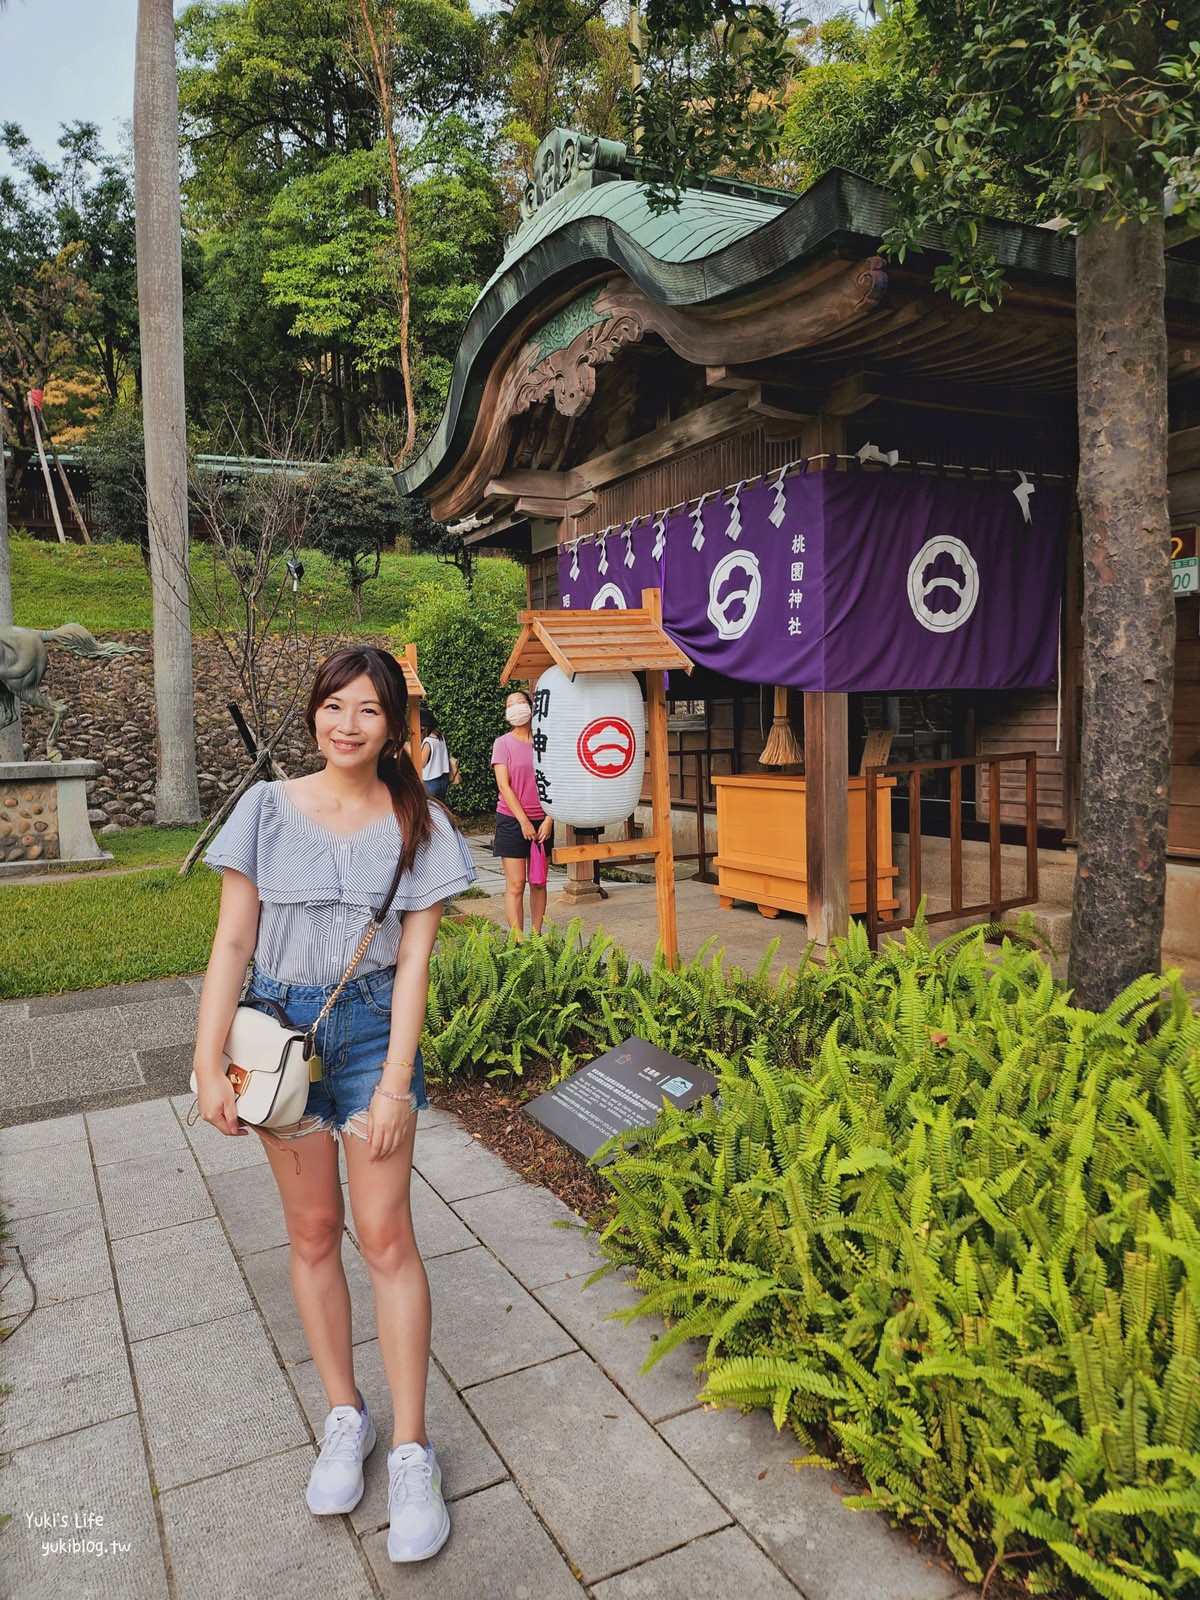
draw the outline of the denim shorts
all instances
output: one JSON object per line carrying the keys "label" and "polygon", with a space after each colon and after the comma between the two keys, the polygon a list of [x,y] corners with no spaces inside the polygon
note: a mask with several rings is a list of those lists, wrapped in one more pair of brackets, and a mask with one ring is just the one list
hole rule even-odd
{"label": "denim shorts", "polygon": [[[317,1031],[316,1047],[323,1063],[323,1076],[310,1084],[304,1115],[292,1138],[320,1129],[335,1132],[350,1131],[365,1137],[365,1113],[382,1076],[382,1063],[389,1047],[394,970],[384,969],[349,981]],[[321,1011],[336,985],[321,987],[282,982],[254,968],[245,999],[247,1003],[270,999],[282,1007],[293,1027],[307,1028]],[[411,1081],[419,1109],[428,1109],[422,1057],[418,1048]]]}

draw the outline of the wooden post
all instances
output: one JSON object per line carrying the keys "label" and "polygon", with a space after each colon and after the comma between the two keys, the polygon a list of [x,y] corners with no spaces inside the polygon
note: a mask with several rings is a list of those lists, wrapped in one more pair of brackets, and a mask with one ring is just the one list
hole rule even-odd
{"label": "wooden post", "polygon": [[67,543],[52,483],[39,423],[38,409],[31,392],[28,398],[28,406],[38,453],[48,498],[59,542],[63,544]]}
{"label": "wooden post", "polygon": [[807,840],[807,930],[809,939],[823,946],[849,932],[849,851],[848,696],[843,693],[804,693]]}
{"label": "wooden post", "polygon": [[[419,776],[422,770],[420,757],[422,740],[420,718],[421,702],[415,694],[410,694],[408,704],[410,751]],[[404,648],[404,657],[409,664],[415,677],[419,679],[416,643],[408,642]]]}
{"label": "wooden post", "polygon": [[[664,675],[661,671],[647,671],[647,754],[650,767],[653,832],[657,845],[655,856],[656,899],[659,937],[668,967],[678,966],[678,949],[667,725],[667,708]],[[657,589],[642,590],[642,606],[660,627],[662,620],[661,591]]]}

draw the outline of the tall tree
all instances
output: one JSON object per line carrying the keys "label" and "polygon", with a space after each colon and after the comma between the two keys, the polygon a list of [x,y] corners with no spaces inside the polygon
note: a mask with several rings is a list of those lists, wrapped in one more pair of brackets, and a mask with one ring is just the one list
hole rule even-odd
{"label": "tall tree", "polygon": [[154,636],[155,693],[158,725],[156,817],[160,823],[199,822],[200,805],[196,771],[191,622],[188,580],[187,463],[184,363],[178,101],[172,0],[139,0],[135,74],[134,147],[138,294]]}

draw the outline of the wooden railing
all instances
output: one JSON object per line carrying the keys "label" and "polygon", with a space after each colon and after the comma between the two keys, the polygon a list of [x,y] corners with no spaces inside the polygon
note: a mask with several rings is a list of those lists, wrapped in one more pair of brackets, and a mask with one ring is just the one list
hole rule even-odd
{"label": "wooden railing", "polygon": [[[926,772],[949,772],[949,880],[950,906],[924,913],[929,923],[985,916],[995,922],[1003,911],[1034,903],[1038,899],[1037,753],[1029,751],[866,768],[866,929],[872,949],[878,948],[879,935],[912,925],[922,898],[921,778]],[[880,778],[900,779],[907,774],[909,862],[909,915],[882,918],[879,911],[877,785]],[[969,767],[977,772],[976,796],[984,794],[982,769],[987,768],[988,898],[970,905],[963,903],[963,773]],[[1024,893],[1006,896],[1003,891],[1001,767],[1005,764],[1024,764]],[[898,783],[897,796],[904,794]]]}

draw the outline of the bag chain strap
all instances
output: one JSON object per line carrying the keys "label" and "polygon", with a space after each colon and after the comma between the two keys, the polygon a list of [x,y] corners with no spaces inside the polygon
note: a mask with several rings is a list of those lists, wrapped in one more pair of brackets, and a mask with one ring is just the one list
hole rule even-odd
{"label": "bag chain strap", "polygon": [[316,1033],[319,1026],[331,1010],[384,921],[398,888],[401,874],[401,865],[398,863],[389,889],[380,909],[372,918],[358,948],[351,959],[341,979],[326,1003],[305,1034],[306,1053],[315,1046]]}

